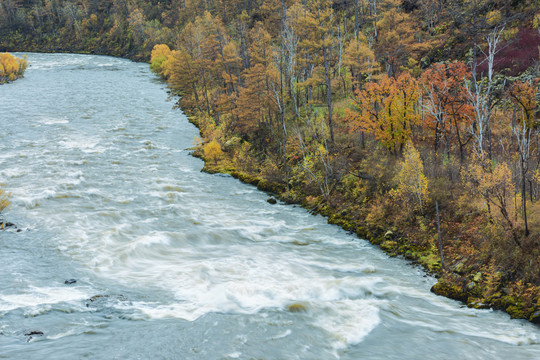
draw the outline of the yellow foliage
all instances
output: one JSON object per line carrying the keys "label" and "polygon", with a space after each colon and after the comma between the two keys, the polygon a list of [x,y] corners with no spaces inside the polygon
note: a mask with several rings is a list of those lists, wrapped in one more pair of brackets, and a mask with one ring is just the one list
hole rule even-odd
{"label": "yellow foliage", "polygon": [[214,162],[215,163],[217,163],[217,161],[223,154],[223,152],[219,143],[219,142],[215,140],[215,139],[205,145],[203,149],[205,158]]}
{"label": "yellow foliage", "polygon": [[380,66],[375,57],[374,52],[370,49],[364,36],[362,34],[362,41],[358,41],[355,39],[351,40],[349,44],[345,49],[344,56],[344,64],[350,68],[355,78],[354,80],[356,85],[360,80],[363,73],[369,76],[380,70]]}
{"label": "yellow foliage", "polygon": [[151,70],[165,77],[165,70],[167,67],[167,62],[169,58],[173,55],[172,52],[168,46],[164,44],[155,45],[151,53],[151,64],[150,66]]}
{"label": "yellow foliage", "polygon": [[492,220],[495,220],[494,214],[491,210],[492,206],[499,210],[501,217],[501,225],[504,226],[512,232],[514,242],[520,247],[522,246],[517,232],[516,215],[518,198],[516,197],[515,186],[511,171],[506,162],[496,163],[487,160],[470,164],[467,169],[463,172],[462,177],[464,181],[465,189],[471,194],[480,197],[484,200],[489,216]]}
{"label": "yellow foliage", "polygon": [[509,91],[509,94],[512,101],[516,106],[520,120],[527,128],[531,129],[536,126],[536,120],[535,116],[537,107],[536,96],[536,88],[527,82],[522,82],[518,80],[512,86]]}
{"label": "yellow foliage", "polygon": [[533,27],[536,29],[540,32],[540,12],[536,14],[533,20]]}
{"label": "yellow foliage", "polygon": [[486,16],[486,19],[489,25],[494,25],[498,24],[501,20],[501,12],[498,10],[492,10],[494,11],[490,11]]}
{"label": "yellow foliage", "polygon": [[171,51],[169,47],[165,44],[158,44],[156,45],[155,45],[151,53],[151,58],[153,59],[156,57],[160,56],[164,56],[166,57],[170,55]]}
{"label": "yellow foliage", "polygon": [[4,190],[0,188],[0,214],[10,205],[9,196],[9,194],[4,191]]}
{"label": "yellow foliage", "polygon": [[401,169],[396,178],[398,185],[397,189],[392,194],[394,198],[404,199],[414,203],[416,208],[418,208],[422,212],[425,205],[429,200],[428,180],[425,176],[423,162],[418,151],[410,141],[405,147],[404,158],[401,164]]}
{"label": "yellow foliage", "polygon": [[470,191],[479,195],[481,195],[488,201],[492,198],[496,198],[506,202],[510,198],[514,198],[515,186],[513,182],[512,173],[505,162],[494,164],[487,162],[486,164],[476,163],[470,164],[465,173],[464,179],[469,182],[467,184]]}
{"label": "yellow foliage", "polygon": [[11,81],[15,80],[23,75],[28,65],[28,61],[24,58],[18,58],[6,52],[7,53],[0,53],[0,84],[7,79]]}
{"label": "yellow foliage", "polygon": [[507,41],[508,41],[515,38],[519,31],[519,28],[517,27],[511,27],[509,28],[504,30],[502,34],[503,39]]}
{"label": "yellow foliage", "polygon": [[258,165],[254,158],[251,154],[251,150],[252,148],[249,142],[245,141],[237,150],[236,148],[235,154],[233,160],[236,168],[246,172],[252,173],[256,170]]}
{"label": "yellow foliage", "polygon": [[90,15],[89,24],[91,24],[93,26],[97,26],[97,16],[96,14],[92,14]]}

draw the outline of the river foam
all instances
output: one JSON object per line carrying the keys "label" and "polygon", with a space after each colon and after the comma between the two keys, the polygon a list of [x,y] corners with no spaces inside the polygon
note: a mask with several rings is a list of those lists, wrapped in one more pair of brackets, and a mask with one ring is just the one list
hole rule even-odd
{"label": "river foam", "polygon": [[28,308],[31,314],[36,314],[49,309],[43,306],[64,303],[75,303],[88,298],[92,295],[89,289],[85,289],[80,287],[76,288],[56,287],[39,287],[31,286],[14,294],[0,294],[0,312],[6,312],[21,308]]}

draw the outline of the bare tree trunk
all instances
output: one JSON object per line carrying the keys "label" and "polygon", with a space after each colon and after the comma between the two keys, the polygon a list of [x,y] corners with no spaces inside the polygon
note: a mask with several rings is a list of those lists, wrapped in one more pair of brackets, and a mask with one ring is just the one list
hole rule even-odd
{"label": "bare tree trunk", "polygon": [[527,201],[526,192],[526,177],[525,162],[522,156],[522,197],[523,215],[525,227],[525,235],[528,236],[530,235],[527,218],[527,209],[526,205]]}
{"label": "bare tree trunk", "polygon": [[359,39],[359,29],[360,25],[359,20],[359,0],[354,0],[354,4],[355,10],[354,8],[355,16],[355,28],[354,26],[355,31],[355,35],[357,42]]}
{"label": "bare tree trunk", "polygon": [[[334,140],[333,124],[332,115],[332,103],[331,92],[330,69],[330,62],[327,45],[323,45],[323,51],[324,63],[326,83],[326,95],[327,99],[328,117],[328,121],[331,141],[333,144]],[[324,41],[324,35],[323,37],[323,43]]]}
{"label": "bare tree trunk", "polygon": [[441,267],[444,271],[445,270],[444,259],[443,255],[442,240],[440,227],[439,210],[438,201],[436,201],[436,215],[438,235],[438,242],[440,255],[441,261]]}

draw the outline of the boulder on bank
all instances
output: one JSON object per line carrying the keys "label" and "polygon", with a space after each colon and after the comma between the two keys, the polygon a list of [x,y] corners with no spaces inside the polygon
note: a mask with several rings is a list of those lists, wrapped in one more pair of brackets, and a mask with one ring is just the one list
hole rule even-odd
{"label": "boulder on bank", "polygon": [[540,325],[540,310],[534,312],[531,316],[529,320],[533,323],[538,324]]}
{"label": "boulder on bank", "polygon": [[465,279],[456,275],[444,278],[440,278],[436,284],[432,286],[431,291],[433,293],[466,303],[469,296],[466,290],[465,285]]}
{"label": "boulder on bank", "polygon": [[14,224],[10,222],[8,222],[0,221],[0,230],[5,230],[10,228],[15,229],[17,229],[17,226]]}

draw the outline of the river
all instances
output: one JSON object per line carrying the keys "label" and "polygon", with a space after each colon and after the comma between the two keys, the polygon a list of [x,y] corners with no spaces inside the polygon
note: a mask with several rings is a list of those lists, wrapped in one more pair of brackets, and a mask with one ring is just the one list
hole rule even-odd
{"label": "river", "polygon": [[[372,245],[295,206],[267,203],[268,195],[227,176],[201,173],[202,162],[189,154],[198,131],[168,99],[166,86],[148,70],[148,65],[110,57],[64,54],[28,54],[30,65],[24,78],[0,87],[0,184],[12,194],[12,205],[4,216],[23,231],[0,231],[0,359],[452,359],[540,359],[540,328],[497,311],[468,309],[458,302],[434,295],[429,290],[435,280],[402,259],[391,258]],[[67,279],[76,279],[76,283],[64,284]]]}

